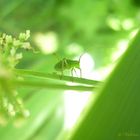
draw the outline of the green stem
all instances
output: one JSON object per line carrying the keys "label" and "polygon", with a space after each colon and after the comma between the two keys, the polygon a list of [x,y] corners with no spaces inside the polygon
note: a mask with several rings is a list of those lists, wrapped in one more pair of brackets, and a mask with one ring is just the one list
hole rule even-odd
{"label": "green stem", "polygon": [[22,80],[24,81],[20,80],[13,80],[12,82],[16,84],[17,85],[22,86],[26,86],[36,88],[41,88],[54,89],[58,90],[59,89],[66,90],[70,90],[85,91],[94,91],[92,90],[96,87],[90,86],[72,86],[61,84],[56,84],[52,83],[51,85],[51,83],[43,82],[36,82],[38,81],[34,82],[36,81]]}
{"label": "green stem", "polygon": [[37,79],[37,77],[40,78],[48,78],[53,79],[60,80],[60,76],[62,81],[63,80],[76,83],[91,85],[94,86],[92,85],[96,85],[100,83],[99,81],[93,80],[82,78],[67,76],[62,76],[61,78],[61,75],[55,74],[44,73],[35,71],[20,69],[16,69],[14,70],[16,74],[23,75],[23,76],[26,75],[35,76]]}

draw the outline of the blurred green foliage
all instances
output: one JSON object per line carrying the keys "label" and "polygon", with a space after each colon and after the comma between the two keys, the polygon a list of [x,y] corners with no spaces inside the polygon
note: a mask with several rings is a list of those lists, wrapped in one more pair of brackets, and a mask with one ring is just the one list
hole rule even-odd
{"label": "blurred green foliage", "polygon": [[[83,47],[85,51],[90,52],[92,56],[93,54],[98,66],[103,65],[108,63],[109,57],[110,52],[112,52],[116,44],[120,39],[124,38],[128,38],[128,34],[135,28],[139,25],[139,8],[140,2],[137,0],[100,0],[102,1],[96,0],[73,0],[69,1],[65,0],[32,0],[28,1],[20,0],[14,0],[10,1],[4,0],[0,0],[0,20],[1,26],[0,30],[4,32],[15,34],[26,29],[30,29],[33,35],[37,32],[44,32],[52,31],[56,32],[59,38],[59,50],[58,50],[61,54],[66,55],[66,50],[68,44],[75,42],[79,44]],[[132,23],[132,27],[126,30],[124,26],[125,26],[124,22],[129,19],[130,19]],[[108,24],[113,20],[117,25],[117,29],[114,29],[113,25]]]}
{"label": "blurred green foliage", "polygon": [[[105,66],[112,62],[111,55],[116,49],[117,45],[120,40],[126,39],[128,40],[131,32],[135,29],[139,27],[140,15],[140,0],[68,0],[31,0],[27,1],[21,0],[0,0],[0,32],[15,35],[19,33],[28,29],[31,30],[31,45],[37,49],[38,46],[34,40],[34,36],[38,33],[56,32],[58,39],[58,46],[57,53],[62,57],[67,57],[72,58],[81,53],[80,51],[69,55],[68,50],[74,49],[68,45],[75,43],[80,45],[83,52],[87,52],[94,58],[95,64],[95,69],[100,67]],[[63,95],[60,90],[60,93],[48,90],[42,91],[34,89],[26,89],[18,89],[25,100],[26,105],[31,111],[31,117],[29,121],[31,123],[24,124],[24,126],[17,131],[17,128],[14,128],[12,123],[5,127],[0,127],[1,140],[17,139],[22,140],[28,139],[35,140],[55,140],[60,134],[63,127],[63,117],[64,113],[63,102]],[[53,67],[56,62],[56,60],[52,54],[48,55],[44,55],[40,53],[36,54],[29,52],[24,51],[24,58],[17,67],[20,68],[27,68],[45,72],[54,72]],[[59,107],[61,107],[62,111],[59,118],[55,118],[54,114]],[[31,126],[36,122],[39,117],[40,123],[36,124],[34,130]],[[41,110],[45,115],[45,117],[41,117]],[[48,115],[46,111],[50,111]],[[45,121],[47,117],[49,120]],[[52,107],[50,110],[50,106]]]}

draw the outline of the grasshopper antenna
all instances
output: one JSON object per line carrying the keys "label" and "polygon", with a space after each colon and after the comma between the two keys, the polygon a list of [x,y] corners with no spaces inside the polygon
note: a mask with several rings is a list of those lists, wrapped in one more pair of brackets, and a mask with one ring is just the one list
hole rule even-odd
{"label": "grasshopper antenna", "polygon": [[84,53],[80,55],[79,60],[79,64],[82,57],[85,53]]}

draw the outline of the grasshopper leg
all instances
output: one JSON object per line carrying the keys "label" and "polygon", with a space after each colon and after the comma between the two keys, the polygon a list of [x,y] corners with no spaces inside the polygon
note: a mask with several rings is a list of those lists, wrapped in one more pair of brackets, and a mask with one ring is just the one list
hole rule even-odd
{"label": "grasshopper leg", "polygon": [[71,71],[72,79],[72,83],[73,81],[73,76],[74,78],[73,73],[74,68],[72,68]]}
{"label": "grasshopper leg", "polygon": [[74,67],[73,70],[75,73],[78,78],[78,75]]}

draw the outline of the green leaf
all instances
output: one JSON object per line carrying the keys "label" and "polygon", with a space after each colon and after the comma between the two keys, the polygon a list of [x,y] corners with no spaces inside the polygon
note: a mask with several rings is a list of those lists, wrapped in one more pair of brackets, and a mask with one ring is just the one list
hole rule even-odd
{"label": "green leaf", "polygon": [[73,140],[129,140],[127,139],[135,140],[139,140],[140,138],[140,108],[139,110],[140,104],[140,84],[139,86],[140,80],[140,33],[139,31],[134,40],[125,53],[117,66],[107,80],[105,84],[102,88],[101,90],[96,93],[97,95],[95,100],[93,100],[88,110],[76,130],[73,134],[70,139]]}

